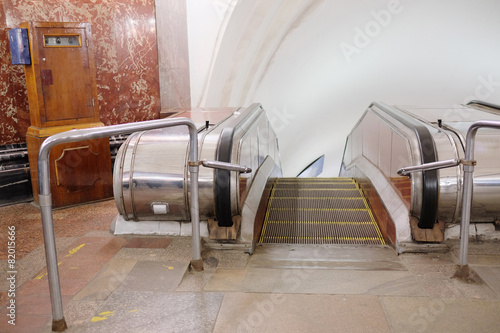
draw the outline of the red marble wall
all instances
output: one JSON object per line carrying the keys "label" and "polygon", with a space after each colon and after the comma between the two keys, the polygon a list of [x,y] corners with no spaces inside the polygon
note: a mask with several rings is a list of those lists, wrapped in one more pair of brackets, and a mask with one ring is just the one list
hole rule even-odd
{"label": "red marble wall", "polygon": [[0,4],[0,144],[24,142],[26,130],[29,125],[29,111],[23,70],[23,66],[11,65],[9,44],[7,35],[9,29],[18,27],[20,22],[30,21],[90,22],[92,26],[97,73],[97,86],[101,121],[106,125],[159,118],[160,102],[157,46],[156,37],[155,0],[42,0],[35,1],[21,0],[3,0],[3,8]]}

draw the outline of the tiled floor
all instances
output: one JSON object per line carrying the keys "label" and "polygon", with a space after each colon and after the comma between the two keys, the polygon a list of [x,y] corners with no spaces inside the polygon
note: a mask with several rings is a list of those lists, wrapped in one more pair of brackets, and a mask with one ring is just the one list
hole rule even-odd
{"label": "tiled floor", "polygon": [[[205,250],[203,254],[205,270],[201,272],[189,272],[188,265],[191,254],[190,237],[114,237],[107,230],[116,212],[113,201],[107,202],[54,211],[60,275],[65,317],[71,332],[449,332],[497,332],[500,325],[500,243],[472,243],[469,259],[472,267],[483,280],[467,283],[452,277],[456,264],[456,244],[449,243],[451,249],[448,253],[398,255],[388,246],[291,245],[263,245],[251,256],[241,252]],[[0,326],[0,332],[50,332],[51,312],[41,234],[36,233],[41,223],[36,208],[28,204],[0,208],[3,245],[6,226],[16,223],[20,256],[17,262],[16,327],[7,323],[8,280],[1,278],[0,285],[3,293]],[[3,248],[1,272],[7,272],[6,252]]]}

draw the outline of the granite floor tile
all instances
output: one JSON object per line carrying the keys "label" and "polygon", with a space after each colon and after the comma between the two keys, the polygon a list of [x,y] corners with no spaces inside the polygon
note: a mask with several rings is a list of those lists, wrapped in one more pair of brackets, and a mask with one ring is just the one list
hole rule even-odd
{"label": "granite floor tile", "polygon": [[86,333],[117,332],[153,333],[174,332],[212,332],[223,297],[222,293],[199,293],[177,292],[168,293],[133,291],[117,291],[101,306],[96,315],[86,322],[84,326],[73,328],[77,331]]}
{"label": "granite floor tile", "polygon": [[134,248],[122,248],[116,254],[113,259],[127,260],[144,261],[159,261],[168,260],[165,258],[166,254],[166,249],[154,249],[142,248],[138,249]]}
{"label": "granite floor tile", "polygon": [[170,238],[161,237],[132,237],[127,243],[124,247],[127,248],[167,248],[168,246],[172,241]]}
{"label": "granite floor tile", "polygon": [[205,252],[201,255],[205,258],[211,258],[218,261],[217,268],[224,268],[241,269],[245,268],[251,256],[243,251],[235,250],[210,250]]}
{"label": "granite floor tile", "polygon": [[132,260],[119,260],[112,259],[106,264],[98,274],[95,279],[90,282],[75,296],[74,300],[105,300],[123,281],[138,261]]}
{"label": "granite floor tile", "polygon": [[245,287],[244,282],[247,272],[246,270],[242,269],[217,269],[210,280],[207,284],[205,288],[206,291],[244,291]]}
{"label": "granite floor tile", "polygon": [[0,322],[0,332],[13,333],[31,333],[47,331],[47,332],[51,332],[50,326],[52,317],[49,315],[40,315],[28,314],[20,315],[16,316],[15,326],[8,323],[7,317],[2,314],[2,319]]}
{"label": "granite floor tile", "polygon": [[405,271],[376,271],[354,270],[338,270],[294,269],[269,269],[253,268],[248,270],[244,281],[245,291],[260,292],[266,292],[271,291],[285,293],[346,294],[366,294],[375,288],[401,279],[409,276],[409,273]]}
{"label": "granite floor tile", "polygon": [[98,310],[104,303],[104,301],[82,300],[78,300],[72,299],[64,308],[64,315],[67,324],[70,329],[69,331],[72,332],[74,328],[85,323],[88,319],[93,317],[98,314]]}
{"label": "granite floor tile", "polygon": [[471,266],[471,267],[489,287],[496,293],[496,297],[500,299],[500,266]]}
{"label": "granite floor tile", "polygon": [[389,327],[378,299],[374,296],[319,295],[275,294],[247,293],[226,293],[215,326],[214,332],[322,332],[389,332]]}
{"label": "granite floor tile", "polygon": [[159,262],[157,261],[138,261],[133,268],[123,281],[120,287],[121,290],[148,291],[161,292],[174,291],[181,281],[188,267],[188,262],[166,261]]}
{"label": "granite floor tile", "polygon": [[381,297],[379,298],[392,331],[395,332],[483,332],[487,333],[494,332],[498,332],[498,327],[500,327],[500,302],[496,301],[456,298],[403,297]]}

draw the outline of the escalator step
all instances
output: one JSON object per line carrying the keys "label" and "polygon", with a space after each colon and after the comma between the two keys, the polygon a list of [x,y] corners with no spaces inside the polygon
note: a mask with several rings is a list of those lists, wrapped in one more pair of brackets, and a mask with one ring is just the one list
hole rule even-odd
{"label": "escalator step", "polygon": [[319,244],[385,244],[377,224],[369,207],[357,183],[351,178],[283,178],[275,180],[267,208],[264,224],[259,242],[264,243]]}

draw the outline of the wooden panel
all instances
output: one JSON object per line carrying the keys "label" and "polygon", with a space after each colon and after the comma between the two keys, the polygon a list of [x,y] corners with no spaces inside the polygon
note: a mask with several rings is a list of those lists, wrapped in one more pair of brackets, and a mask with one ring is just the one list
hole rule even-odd
{"label": "wooden panel", "polygon": [[[37,127],[46,127],[99,122],[99,110],[97,101],[96,72],[92,45],[92,35],[89,23],[35,22],[21,23],[20,26],[28,29],[32,64],[25,66],[25,73],[27,85],[31,125]],[[45,36],[56,36],[58,35],[69,35],[78,36],[78,46],[72,47],[45,47]]]}
{"label": "wooden panel", "polygon": [[[107,138],[57,145],[51,150],[50,157],[50,170],[51,190],[53,207],[60,207],[72,205],[113,197],[112,183],[111,160],[109,142]],[[34,201],[38,203],[38,177],[37,158],[39,149],[42,143],[47,138],[43,138],[27,135],[27,141]],[[59,159],[59,169],[56,175],[56,160]],[[71,152],[69,155],[64,152]]]}
{"label": "wooden panel", "polygon": [[73,192],[87,190],[95,186],[96,183],[101,179],[100,176],[99,154],[91,150],[89,146],[80,146],[82,147],[68,148],[64,148],[62,151],[60,156],[55,159],[55,176],[57,186],[66,188],[68,192]]}
{"label": "wooden panel", "polygon": [[395,225],[392,219],[388,213],[382,201],[374,187],[372,183],[367,179],[357,179],[358,182],[364,194],[373,213],[382,234],[387,244],[396,244],[396,230]]}

